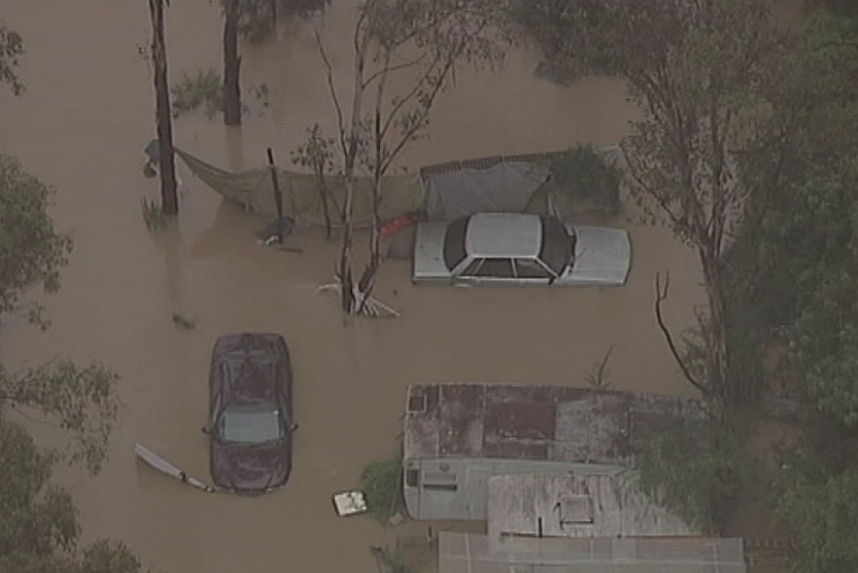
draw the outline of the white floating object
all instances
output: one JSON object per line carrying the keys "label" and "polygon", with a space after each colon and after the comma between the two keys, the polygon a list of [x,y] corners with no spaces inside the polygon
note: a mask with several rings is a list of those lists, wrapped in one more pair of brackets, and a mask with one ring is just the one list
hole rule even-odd
{"label": "white floating object", "polygon": [[334,506],[339,516],[344,517],[358,514],[366,512],[368,508],[363,492],[358,491],[344,492],[333,495]]}

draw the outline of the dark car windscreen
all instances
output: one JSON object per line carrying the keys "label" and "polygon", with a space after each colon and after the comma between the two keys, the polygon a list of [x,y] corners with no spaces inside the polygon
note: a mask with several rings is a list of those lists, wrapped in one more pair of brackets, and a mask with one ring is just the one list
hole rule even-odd
{"label": "dark car windscreen", "polygon": [[274,404],[265,406],[257,406],[252,409],[234,408],[228,408],[222,413],[220,433],[221,438],[227,442],[247,444],[254,444],[267,442],[280,439],[285,436],[281,414]]}
{"label": "dark car windscreen", "polygon": [[574,238],[569,235],[566,227],[562,222],[555,218],[542,217],[542,239],[539,257],[552,271],[558,275],[562,274],[566,267],[572,261]]}
{"label": "dark car windscreen", "polygon": [[443,254],[446,267],[451,271],[457,267],[467,256],[465,248],[465,238],[470,217],[462,217],[451,222],[447,228],[444,239]]}

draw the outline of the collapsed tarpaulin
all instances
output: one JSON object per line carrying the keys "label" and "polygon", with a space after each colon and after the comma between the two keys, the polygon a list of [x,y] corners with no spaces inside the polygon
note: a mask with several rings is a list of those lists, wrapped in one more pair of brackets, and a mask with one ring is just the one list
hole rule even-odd
{"label": "collapsed tarpaulin", "polygon": [[[224,170],[206,162],[176,147],[176,153],[194,174],[210,187],[224,197],[243,204],[247,210],[263,215],[276,216],[276,206],[269,167],[250,169],[235,173]],[[324,208],[316,175],[278,169],[277,174],[283,198],[284,213],[290,216],[299,227],[325,225]],[[382,220],[391,219],[404,213],[422,209],[424,199],[422,182],[418,174],[389,175],[382,181],[380,213]],[[372,220],[372,180],[368,177],[357,177],[355,184],[353,206],[354,224],[359,227],[370,225]],[[344,202],[346,192],[344,178],[336,175],[326,176],[329,201],[329,212],[334,226],[339,226],[341,209]]]}
{"label": "collapsed tarpaulin", "polygon": [[550,175],[549,169],[532,163],[520,162],[504,162],[483,170],[467,169],[429,175],[425,183],[427,189],[426,210],[427,218],[435,220],[450,220],[479,212],[523,212],[528,207],[536,190],[547,181]]}

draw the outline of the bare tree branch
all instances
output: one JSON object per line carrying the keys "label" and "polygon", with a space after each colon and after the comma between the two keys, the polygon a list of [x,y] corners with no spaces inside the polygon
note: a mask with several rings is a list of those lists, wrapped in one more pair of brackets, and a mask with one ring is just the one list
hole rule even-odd
{"label": "bare tree branch", "polygon": [[333,67],[325,49],[318,30],[314,33],[318,50],[325,66],[326,78],[329,92],[333,102],[337,116],[339,139],[344,155],[347,150],[345,131],[345,121],[344,116],[335,85],[334,80]]}
{"label": "bare tree branch", "polygon": [[705,395],[710,393],[703,384],[696,380],[684,362],[678,350],[671,334],[664,321],[661,310],[661,304],[667,297],[669,293],[670,281],[669,273],[666,274],[664,282],[662,283],[660,273],[656,273],[655,280],[655,297],[654,308],[656,320],[671,353],[687,381]]}
{"label": "bare tree branch", "polygon": [[390,73],[402,70],[419,64],[426,57],[425,53],[412,60],[391,66],[387,63],[363,81],[362,85],[362,89],[369,87],[373,81]]}

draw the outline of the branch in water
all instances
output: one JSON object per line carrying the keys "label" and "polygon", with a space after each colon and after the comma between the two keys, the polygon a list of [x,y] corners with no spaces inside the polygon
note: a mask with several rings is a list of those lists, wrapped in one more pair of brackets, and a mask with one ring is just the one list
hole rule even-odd
{"label": "branch in water", "polygon": [[654,308],[656,320],[671,353],[687,381],[705,395],[709,395],[705,386],[695,379],[681,357],[671,334],[664,321],[661,309],[661,304],[667,297],[669,293],[670,281],[669,273],[666,274],[663,284],[660,273],[656,273],[655,280],[655,297]]}

